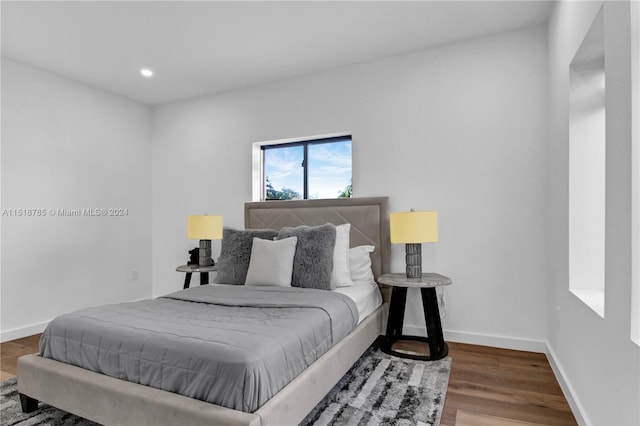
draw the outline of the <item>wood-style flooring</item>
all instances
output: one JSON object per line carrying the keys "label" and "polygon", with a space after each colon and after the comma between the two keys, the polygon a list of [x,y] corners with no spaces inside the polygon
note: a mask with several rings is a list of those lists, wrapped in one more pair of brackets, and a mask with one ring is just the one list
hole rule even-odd
{"label": "wood-style flooring", "polygon": [[0,380],[4,380],[16,376],[17,372],[17,359],[23,355],[37,353],[39,345],[40,334],[31,336],[3,343],[0,344]]}
{"label": "wood-style flooring", "polygon": [[[441,426],[492,426],[577,425],[576,421],[547,360],[544,354],[449,342],[449,355],[452,359],[452,368],[441,422]],[[39,335],[36,335],[0,344],[0,360],[1,380],[16,376],[16,364],[18,356],[38,352]],[[410,344],[406,344],[405,349],[420,352],[424,348],[418,347],[412,348]]]}
{"label": "wood-style flooring", "polygon": [[451,426],[477,426],[490,425],[494,426],[519,425],[578,425],[545,354],[456,343],[449,343],[449,354],[452,358],[452,367],[441,424]]}

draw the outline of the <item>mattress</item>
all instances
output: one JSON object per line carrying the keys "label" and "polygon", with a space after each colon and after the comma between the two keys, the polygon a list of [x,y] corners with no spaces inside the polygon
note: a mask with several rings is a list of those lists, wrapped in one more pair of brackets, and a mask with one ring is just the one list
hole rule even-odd
{"label": "mattress", "polygon": [[355,302],[359,316],[358,324],[364,320],[369,315],[382,304],[382,298],[379,287],[375,282],[361,281],[355,281],[353,286],[344,287],[340,287],[334,290],[334,291],[347,296]]}
{"label": "mattress", "polygon": [[58,317],[51,322],[43,334],[40,346],[42,356],[131,382],[142,384],[245,412],[253,412],[352,330],[359,320],[356,304],[351,298],[340,293],[321,290],[273,287],[219,286],[198,286],[154,300],[118,304],[85,309]]}
{"label": "mattress", "polygon": [[[350,298],[356,305],[358,313],[358,324],[362,322],[365,318],[377,309],[383,302],[379,287],[375,282],[365,281],[354,281],[354,286],[340,287],[332,291],[340,293]],[[210,284],[214,286],[229,286],[229,284]]]}

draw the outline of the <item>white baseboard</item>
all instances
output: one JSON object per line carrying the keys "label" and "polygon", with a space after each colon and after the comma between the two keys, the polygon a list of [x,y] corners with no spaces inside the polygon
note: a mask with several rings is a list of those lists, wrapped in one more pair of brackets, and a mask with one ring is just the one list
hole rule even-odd
{"label": "white baseboard", "polygon": [[5,342],[42,333],[45,329],[49,322],[49,321],[48,321],[28,326],[6,331],[2,331],[0,334],[0,342],[4,343]]}
{"label": "white baseboard", "polygon": [[578,399],[573,387],[567,377],[553,350],[547,342],[547,347],[546,354],[553,372],[574,415],[578,424],[581,425],[589,425],[593,424],[589,419],[583,406]]}
{"label": "white baseboard", "polygon": [[[443,333],[446,341],[487,346],[508,349],[519,350],[533,352],[546,353],[547,346],[545,341],[534,340],[501,336],[463,332],[444,329]],[[420,327],[404,324],[404,334],[422,336],[426,336],[426,332],[424,326]]]}
{"label": "white baseboard", "polygon": [[546,353],[547,347],[546,342],[537,340],[500,336],[447,330],[443,330],[446,341],[487,346],[500,348],[533,352]]}

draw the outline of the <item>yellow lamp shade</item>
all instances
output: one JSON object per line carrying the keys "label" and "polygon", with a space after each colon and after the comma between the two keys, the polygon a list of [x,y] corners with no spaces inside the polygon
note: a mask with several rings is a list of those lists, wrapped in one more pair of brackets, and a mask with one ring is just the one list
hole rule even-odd
{"label": "yellow lamp shade", "polygon": [[188,216],[187,227],[187,239],[212,240],[217,240],[222,239],[223,217],[221,216],[207,215],[193,215]]}
{"label": "yellow lamp shade", "polygon": [[412,211],[408,212],[392,213],[390,216],[390,231],[391,243],[396,244],[400,243],[411,244],[427,242],[438,242],[438,234],[437,211]]}

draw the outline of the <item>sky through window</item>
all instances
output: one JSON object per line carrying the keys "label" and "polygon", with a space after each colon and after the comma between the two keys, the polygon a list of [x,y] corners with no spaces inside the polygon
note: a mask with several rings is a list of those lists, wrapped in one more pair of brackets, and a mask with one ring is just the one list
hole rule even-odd
{"label": "sky through window", "polygon": [[[337,141],[308,144],[308,198],[312,199],[331,198],[337,198],[350,186],[352,177],[351,166],[352,158],[350,137]],[[304,187],[304,146],[300,144],[292,144],[292,146],[280,146],[264,150],[264,169],[267,188],[270,184],[275,191],[285,192],[290,190],[298,194],[303,199]]]}

